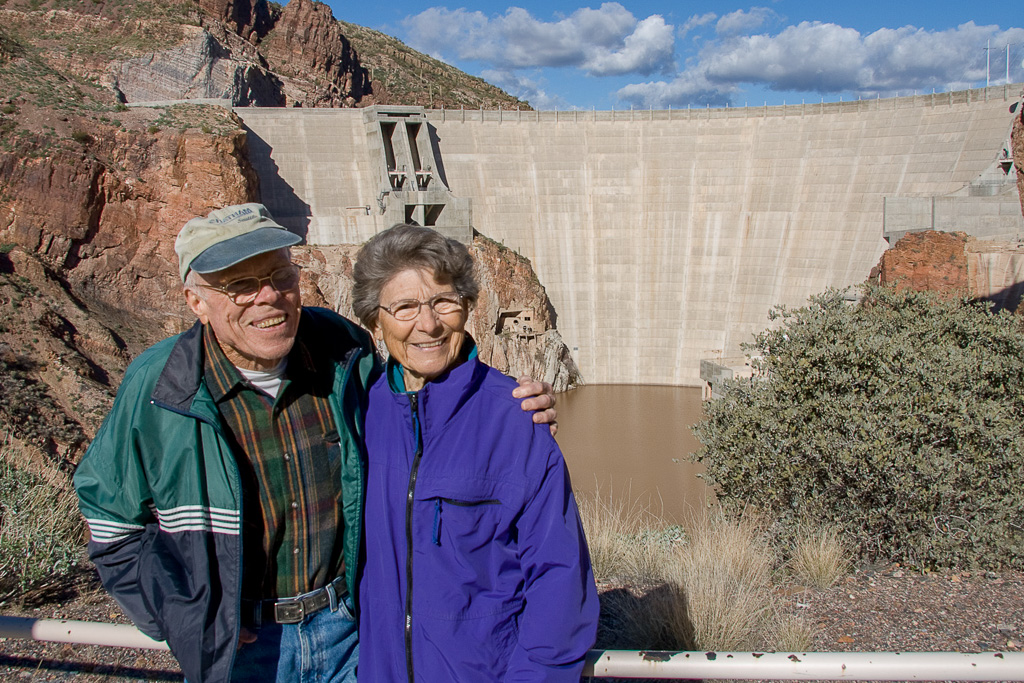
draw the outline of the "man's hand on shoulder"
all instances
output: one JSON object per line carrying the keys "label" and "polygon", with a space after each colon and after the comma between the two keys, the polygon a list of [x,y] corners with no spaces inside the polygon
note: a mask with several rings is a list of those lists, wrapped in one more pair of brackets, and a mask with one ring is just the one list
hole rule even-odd
{"label": "man's hand on shoulder", "polygon": [[554,406],[556,402],[552,385],[546,382],[535,381],[530,376],[523,376],[518,379],[519,385],[513,391],[513,397],[525,399],[521,402],[522,409],[526,411],[534,411],[532,418],[534,423],[541,424],[548,424],[553,437],[557,432],[557,413]]}

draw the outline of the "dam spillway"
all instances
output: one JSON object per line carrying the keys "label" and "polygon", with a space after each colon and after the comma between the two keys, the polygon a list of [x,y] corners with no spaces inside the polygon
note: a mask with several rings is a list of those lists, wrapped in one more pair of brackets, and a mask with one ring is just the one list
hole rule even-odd
{"label": "dam spillway", "polygon": [[[741,345],[766,326],[773,305],[801,306],[810,294],[863,282],[888,245],[884,237],[887,204],[959,194],[996,163],[1008,140],[1020,86],[1002,86],[972,91],[855,102],[705,110],[533,112],[425,109],[423,137],[441,152],[435,173],[455,197],[469,199],[464,218],[474,229],[529,258],[557,311],[557,326],[587,382],[699,385],[700,360],[742,356]],[[380,145],[367,129],[365,110],[236,109],[250,131],[250,151],[261,178],[263,200],[275,216],[314,244],[360,243],[393,223],[381,193]],[[1004,214],[984,236],[1011,240],[1024,231],[1016,189],[985,201],[984,211]]]}

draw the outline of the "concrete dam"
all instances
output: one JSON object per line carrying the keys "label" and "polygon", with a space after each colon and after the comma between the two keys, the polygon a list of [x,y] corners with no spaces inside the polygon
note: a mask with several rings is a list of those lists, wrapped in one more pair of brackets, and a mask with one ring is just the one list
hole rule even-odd
{"label": "concrete dam", "polygon": [[1008,140],[1020,84],[949,93],[866,101],[743,108],[643,111],[559,111],[427,110],[411,107],[374,107],[366,109],[234,109],[249,129],[250,154],[260,176],[263,200],[278,219],[314,245],[362,242],[393,223],[412,220],[467,240],[475,230],[530,259],[553,304],[558,328],[588,383],[700,385],[700,361],[742,357],[741,345],[770,324],[766,315],[774,305],[801,306],[811,294],[863,282],[891,242],[906,232],[924,229],[962,230],[984,239],[1020,239],[1024,227]]}

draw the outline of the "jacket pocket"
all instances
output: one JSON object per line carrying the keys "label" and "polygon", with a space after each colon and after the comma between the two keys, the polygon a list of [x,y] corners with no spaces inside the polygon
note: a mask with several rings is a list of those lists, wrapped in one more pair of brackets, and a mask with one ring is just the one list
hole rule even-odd
{"label": "jacket pocket", "polygon": [[495,498],[478,500],[470,500],[448,497],[439,497],[434,498],[434,517],[432,533],[432,541],[434,545],[440,546],[441,542],[440,538],[442,521],[442,514],[445,508],[453,506],[456,508],[475,508],[485,506],[501,506],[501,501]]}
{"label": "jacket pocket", "polygon": [[414,599],[419,609],[438,618],[459,620],[509,612],[512,608],[520,578],[515,521],[520,507],[515,490],[500,482],[483,479],[446,477],[442,480],[424,480],[417,488],[411,524],[413,539]]}

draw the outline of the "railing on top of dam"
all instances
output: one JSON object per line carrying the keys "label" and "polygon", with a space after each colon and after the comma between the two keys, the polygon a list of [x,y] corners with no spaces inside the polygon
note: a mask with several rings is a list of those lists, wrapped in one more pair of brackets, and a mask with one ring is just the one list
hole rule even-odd
{"label": "railing on top of dam", "polygon": [[437,122],[494,122],[498,123],[579,122],[598,122],[680,121],[731,118],[782,118],[821,114],[834,114],[949,106],[997,100],[1008,102],[1020,99],[1022,84],[1006,84],[997,86],[940,93],[917,94],[904,97],[864,99],[833,102],[804,102],[793,104],[713,108],[709,106],[665,109],[579,110],[461,109],[425,109],[426,120]]}

